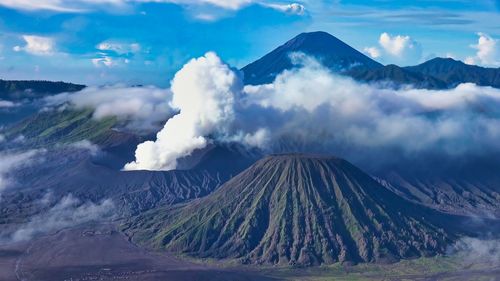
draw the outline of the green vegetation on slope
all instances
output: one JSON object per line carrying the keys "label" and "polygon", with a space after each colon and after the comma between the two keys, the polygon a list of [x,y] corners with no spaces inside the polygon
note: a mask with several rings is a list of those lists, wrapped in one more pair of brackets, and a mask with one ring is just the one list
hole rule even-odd
{"label": "green vegetation on slope", "polygon": [[82,90],[86,86],[75,84],[62,82],[40,81],[18,81],[0,80],[0,99],[16,101],[19,100],[40,98],[45,96],[49,94],[56,94],[66,92],[73,92]]}
{"label": "green vegetation on slope", "polygon": [[496,280],[491,278],[497,275],[500,269],[487,265],[479,263],[475,264],[464,264],[462,260],[454,256],[435,256],[437,257],[421,258],[401,261],[389,264],[367,264],[349,265],[337,264],[325,266],[306,268],[282,268],[260,269],[267,276],[277,278],[281,280],[300,281],[306,280],[311,281],[368,281],[391,280],[395,281],[410,280],[451,280],[455,281],[460,280]]}
{"label": "green vegetation on slope", "polygon": [[441,225],[433,223],[435,213],[417,205],[413,205],[381,186],[370,177],[344,160],[319,156],[297,155],[279,155],[265,158],[229,181],[211,195],[178,208],[158,210],[140,215],[125,226],[126,231],[137,241],[167,250],[200,258],[236,259],[243,263],[258,264],[301,265],[333,264],[339,262],[379,262],[432,255],[444,252],[448,243],[453,240],[454,234],[444,230]]}
{"label": "green vegetation on slope", "polygon": [[20,122],[7,130],[5,134],[7,138],[14,138],[18,136],[23,136],[28,143],[35,146],[49,145],[57,143],[70,143],[85,140],[89,140],[96,143],[104,142],[112,133],[111,129],[117,124],[117,118],[113,117],[108,117],[97,120],[92,117],[93,109],[75,110],[66,109],[64,110],[53,110],[40,112]]}

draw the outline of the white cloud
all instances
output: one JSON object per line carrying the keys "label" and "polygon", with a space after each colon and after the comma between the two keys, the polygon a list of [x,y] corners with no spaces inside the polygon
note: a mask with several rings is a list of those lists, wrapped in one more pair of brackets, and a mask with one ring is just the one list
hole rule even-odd
{"label": "white cloud", "polygon": [[241,82],[236,72],[223,63],[213,53],[190,62],[177,73],[173,83],[174,104],[181,112],[167,122],[163,130],[158,133],[156,141],[143,143],[136,149],[136,161],[127,165],[125,169],[142,169],[167,170],[176,168],[176,161],[210,142],[237,141],[247,145],[258,146],[273,150],[285,140],[292,143],[302,143],[304,147],[317,149],[318,143],[330,153],[351,159],[357,159],[390,152],[393,158],[410,156],[416,158],[432,153],[452,157],[459,155],[480,154],[489,155],[493,152],[500,152],[500,110],[500,90],[488,87],[480,87],[473,84],[462,84],[453,89],[441,91],[405,88],[400,90],[384,89],[371,85],[359,83],[347,77],[334,74],[311,58],[304,58],[303,68],[282,72],[271,85],[245,86],[242,92],[238,86]]}
{"label": "white cloud", "polygon": [[135,3],[147,3],[151,2],[160,3],[171,3],[188,6],[193,6],[208,5],[229,10],[237,10],[250,5],[255,4],[276,9],[283,12],[294,14],[303,14],[305,10],[303,5],[296,3],[278,3],[261,0],[39,0],[35,1],[31,0],[0,0],[0,5],[16,9],[33,11],[36,10],[48,10],[58,12],[64,12],[77,13],[86,12],[93,9],[97,6],[110,5],[122,7]]}
{"label": "white cloud", "polygon": [[10,178],[10,173],[16,169],[29,166],[34,164],[34,157],[44,151],[38,150],[29,150],[22,152],[0,152],[0,193],[15,183],[15,179]]}
{"label": "white cloud", "polygon": [[477,34],[479,36],[478,43],[470,46],[477,50],[475,57],[468,57],[465,62],[469,64],[479,64],[485,66],[500,67],[500,49],[499,40],[491,37],[487,34],[481,32]]}
{"label": "white cloud", "polygon": [[83,140],[81,141],[75,142],[68,145],[69,146],[76,149],[80,150],[84,150],[89,152],[92,156],[96,156],[100,151],[100,149],[98,145],[94,144],[88,140]]}
{"label": "white cloud", "polygon": [[[435,151],[449,155],[457,155],[487,151],[500,151],[500,146],[496,140],[500,135],[500,112],[496,109],[500,104],[500,90],[471,84],[462,84],[453,89],[440,91],[413,89],[382,89],[369,85],[361,84],[351,79],[333,74],[322,66],[316,63],[295,71],[286,71],[277,77],[272,85],[246,86],[245,90],[249,95],[247,103],[258,105],[269,110],[276,109],[283,113],[274,115],[259,125],[265,126],[273,133],[274,142],[282,135],[291,137],[299,135],[304,136],[310,143],[317,139],[324,144],[330,143],[332,148],[349,147],[348,151],[371,153],[375,151],[394,148],[411,154],[422,152]],[[260,111],[261,116],[267,115]]]}
{"label": "white cloud", "polygon": [[[159,0],[158,2],[174,3],[178,4],[191,5],[208,4],[212,5],[226,9],[236,10],[241,8],[254,2],[253,0]],[[148,2],[148,0],[139,0],[142,2]]]}
{"label": "white cloud", "polygon": [[95,108],[93,117],[98,119],[110,116],[116,116],[123,120],[128,121],[128,126],[137,129],[147,129],[156,128],[156,123],[165,121],[175,112],[169,105],[171,94],[168,90],[152,87],[127,87],[116,85],[117,86],[97,87],[88,87],[76,93],[64,93],[53,96],[47,97],[46,101],[49,106],[56,106],[68,102],[77,108]]}
{"label": "white cloud", "polygon": [[31,54],[36,55],[50,55],[54,54],[55,50],[55,43],[53,39],[49,37],[38,36],[32,35],[23,35],[22,37],[25,42],[25,46],[16,46],[12,49],[17,52],[24,51]]}
{"label": "white cloud", "polygon": [[62,12],[76,12],[81,11],[73,8],[65,7],[64,2],[66,1],[60,0],[4,0],[0,0],[0,5],[16,9],[27,10],[50,10]]}
{"label": "white cloud", "polygon": [[416,62],[420,60],[422,56],[422,49],[420,44],[414,40],[410,36],[404,35],[400,35],[392,36],[385,32],[380,35],[378,43],[380,47],[368,47],[364,48],[364,52],[373,58],[380,58],[383,62],[394,63]]}
{"label": "white cloud", "polygon": [[136,43],[128,43],[108,42],[102,42],[96,46],[96,50],[97,49],[101,51],[111,51],[121,55],[131,53],[135,53],[140,52],[141,48],[140,44]]}
{"label": "white cloud", "polygon": [[92,64],[96,67],[102,67],[100,66],[111,67],[116,66],[117,64],[116,60],[115,60],[111,57],[103,54],[102,53],[100,57],[91,59]]}
{"label": "white cloud", "polygon": [[91,59],[92,64],[96,67],[113,67],[122,65],[130,63],[130,57],[137,53],[141,51],[141,45],[137,43],[124,43],[109,41],[104,41],[97,45],[96,49],[100,51],[97,55],[97,57]]}
{"label": "white cloud", "polygon": [[17,104],[11,101],[1,100],[0,101],[0,108],[4,108],[15,107]]}
{"label": "white cloud", "polygon": [[375,59],[380,57],[381,55],[381,51],[376,47],[365,47],[363,51],[366,53],[371,57]]}
{"label": "white cloud", "polygon": [[216,133],[220,133],[234,118],[235,99],[242,89],[242,83],[236,72],[222,62],[218,56],[213,53],[208,53],[201,57],[190,61],[177,73],[172,81],[171,90],[173,94],[171,105],[175,108],[179,109],[179,113],[167,121],[163,129],[158,133],[156,141],[148,141],[140,144],[135,151],[136,160],[126,165],[125,170],[149,169],[160,170],[169,170],[177,168],[177,159],[189,155],[196,149],[204,148],[209,141],[207,136]]}
{"label": "white cloud", "polygon": [[500,239],[483,239],[468,237],[464,237],[459,240],[452,246],[448,250],[449,252],[460,260],[468,265],[473,264],[480,264],[484,265],[485,263],[495,265],[500,265]]}
{"label": "white cloud", "polygon": [[115,207],[113,202],[108,199],[96,204],[96,203],[89,202],[83,203],[70,194],[62,198],[58,203],[48,210],[31,218],[29,222],[21,225],[10,237],[9,241],[16,242],[29,240],[33,238],[37,235],[59,230],[68,227],[92,221],[97,221],[112,217],[113,211]]}
{"label": "white cloud", "polygon": [[468,57],[464,60],[464,64],[465,63],[469,65],[475,65],[476,63],[474,57]]}
{"label": "white cloud", "polygon": [[298,15],[304,15],[306,11],[306,9],[304,5],[298,3],[284,4],[273,4],[275,3],[265,4],[265,3],[261,5],[289,14]]}

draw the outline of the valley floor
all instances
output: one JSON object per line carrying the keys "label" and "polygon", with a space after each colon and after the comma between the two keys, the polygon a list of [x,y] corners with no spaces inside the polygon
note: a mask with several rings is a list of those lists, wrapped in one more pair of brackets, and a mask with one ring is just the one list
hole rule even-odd
{"label": "valley floor", "polygon": [[64,230],[39,238],[27,243],[20,243],[0,246],[0,281],[34,280],[46,281],[65,280],[138,280],[151,281],[155,280],[178,281],[202,280],[211,281],[235,281],[312,280],[324,281],[332,280],[500,280],[500,265],[462,264],[450,258],[431,258],[406,261],[388,265],[361,265],[351,266],[339,265],[302,269],[217,266],[213,263],[198,263],[187,261],[161,253],[149,252],[130,243],[125,235],[116,230],[115,226],[108,224],[92,224]]}

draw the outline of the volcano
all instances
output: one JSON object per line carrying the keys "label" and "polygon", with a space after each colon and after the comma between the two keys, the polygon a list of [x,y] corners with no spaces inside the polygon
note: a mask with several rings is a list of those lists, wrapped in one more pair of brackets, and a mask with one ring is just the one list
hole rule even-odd
{"label": "volcano", "polygon": [[374,69],[382,67],[382,65],[356,50],[329,33],[319,31],[317,32],[301,33],[281,46],[254,62],[242,68],[244,75],[246,84],[258,85],[272,82],[276,76],[285,70],[294,68],[294,66],[290,57],[294,53],[303,53],[313,57],[319,61],[328,68],[340,72],[356,69],[361,70]]}
{"label": "volcano", "polygon": [[341,262],[379,262],[431,255],[444,252],[447,244],[456,238],[456,232],[447,228],[443,222],[452,223],[453,217],[443,218],[443,214],[405,200],[380,185],[369,176],[345,160],[333,157],[298,154],[271,155],[259,161],[221,186],[218,190],[208,196],[177,207],[157,210],[143,214],[131,220],[125,227],[134,240],[156,247],[201,258],[236,259],[243,263],[285,265],[314,265]]}

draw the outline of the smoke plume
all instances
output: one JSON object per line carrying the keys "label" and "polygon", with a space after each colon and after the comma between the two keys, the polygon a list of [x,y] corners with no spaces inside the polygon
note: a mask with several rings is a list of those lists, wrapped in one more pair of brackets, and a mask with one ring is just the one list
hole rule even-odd
{"label": "smoke plume", "polygon": [[212,52],[202,57],[191,61],[179,71],[172,82],[173,99],[171,104],[181,112],[169,120],[158,134],[156,141],[140,144],[136,151],[136,161],[126,165],[125,169],[139,169],[168,170],[176,168],[177,159],[190,155],[194,150],[205,147],[208,142],[221,142],[236,141],[251,146],[258,146],[274,152],[287,152],[291,150],[305,152],[326,152],[347,158],[355,163],[403,159],[415,159],[434,155],[443,159],[456,157],[489,155],[500,152],[500,90],[471,84],[462,84],[450,90],[428,90],[403,87],[397,90],[384,88],[379,85],[359,83],[350,78],[333,73],[313,59],[302,54],[294,54],[294,60],[300,60],[300,68],[284,71],[271,84],[241,87],[242,82],[238,73],[225,64]]}
{"label": "smoke plume", "polygon": [[229,124],[235,117],[235,102],[242,89],[242,83],[236,72],[223,62],[213,53],[208,53],[204,56],[190,61],[176,74],[172,82],[171,90],[173,94],[171,106],[179,110],[179,114],[168,120],[162,130],[158,132],[156,140],[144,142],[138,146],[135,154],[136,160],[125,165],[126,170],[146,169],[153,170],[170,170],[176,168],[178,159],[189,154],[196,149],[204,148],[207,144],[209,135],[218,134],[223,135]]}

